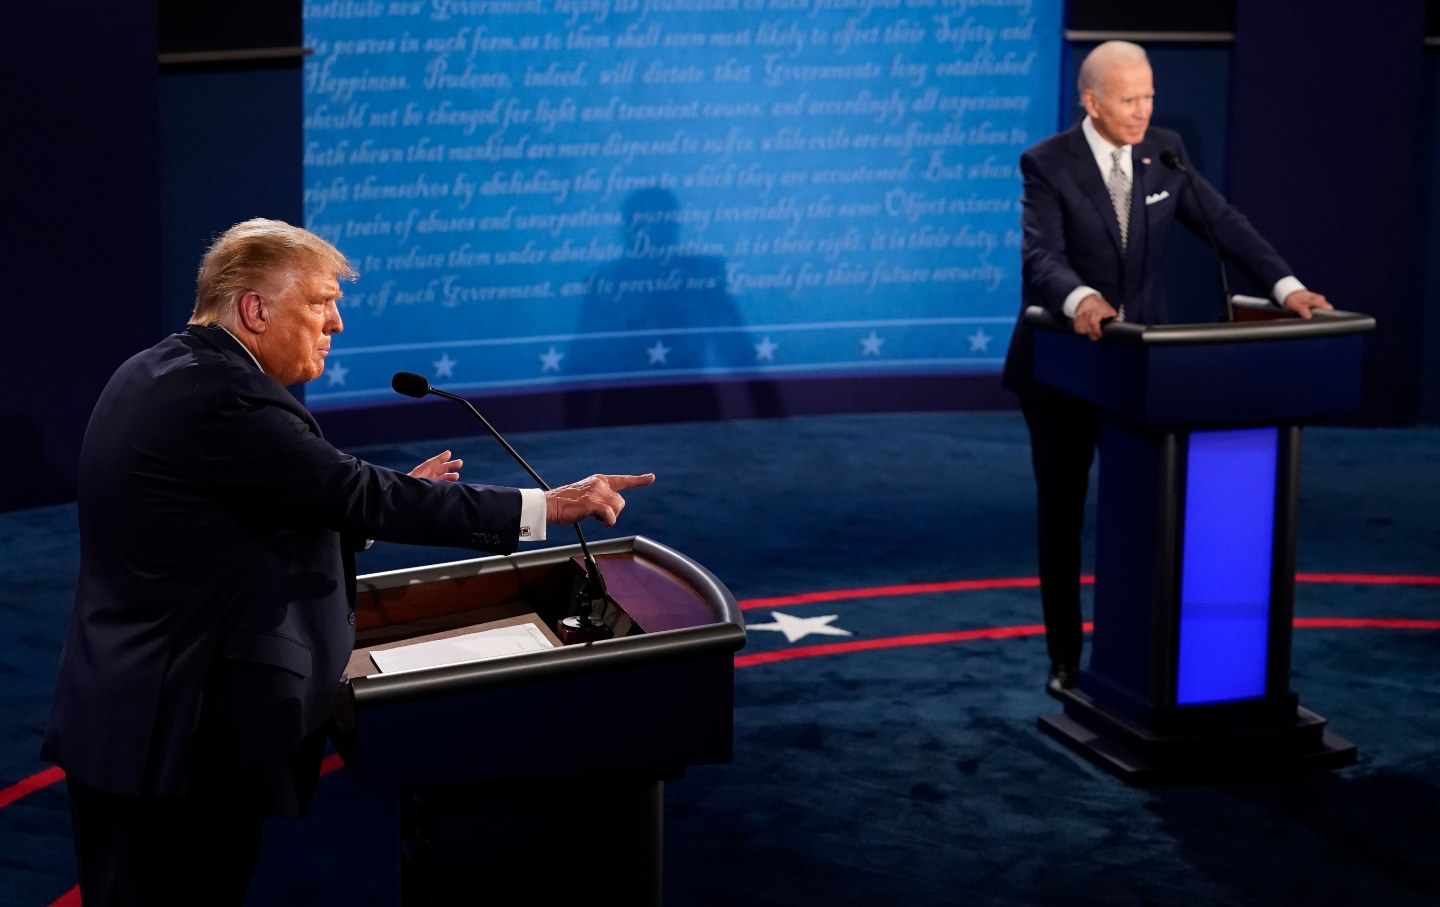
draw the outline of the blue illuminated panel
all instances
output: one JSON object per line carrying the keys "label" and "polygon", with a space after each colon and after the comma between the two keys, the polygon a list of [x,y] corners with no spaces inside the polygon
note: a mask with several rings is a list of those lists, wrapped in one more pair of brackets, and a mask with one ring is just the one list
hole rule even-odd
{"label": "blue illuminated panel", "polygon": [[1200,704],[1256,697],[1265,695],[1279,429],[1269,428],[1200,432],[1190,434],[1186,477],[1176,704]]}

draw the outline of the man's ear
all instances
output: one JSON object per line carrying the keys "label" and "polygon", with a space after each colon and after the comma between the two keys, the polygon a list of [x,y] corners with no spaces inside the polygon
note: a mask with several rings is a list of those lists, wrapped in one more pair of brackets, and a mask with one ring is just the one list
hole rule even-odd
{"label": "man's ear", "polygon": [[263,334],[268,324],[268,313],[265,298],[251,289],[245,292],[238,301],[237,308],[241,324],[247,332],[254,334]]}

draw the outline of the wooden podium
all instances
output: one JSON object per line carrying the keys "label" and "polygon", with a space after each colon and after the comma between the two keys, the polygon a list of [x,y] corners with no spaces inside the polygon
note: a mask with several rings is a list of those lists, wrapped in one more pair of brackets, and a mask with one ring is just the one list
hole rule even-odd
{"label": "wooden podium", "polygon": [[1371,317],[1346,312],[1323,312],[1308,320],[1284,317],[1211,324],[1146,326],[1115,322],[1094,343],[1035,307],[1024,316],[1035,329],[1035,377],[1101,407],[1103,414],[1097,506],[1093,635],[1090,660],[1063,699],[1063,713],[1040,718],[1042,730],[1131,783],[1197,779],[1231,774],[1338,766],[1354,762],[1355,746],[1327,731],[1325,719],[1300,706],[1289,685],[1302,421],[1353,409],[1359,406],[1364,334],[1375,326]]}
{"label": "wooden podium", "polygon": [[[663,780],[682,776],[687,766],[729,762],[732,747],[733,653],[746,642],[742,617],[726,587],[700,565],[671,549],[639,536],[590,544],[607,586],[608,602],[599,618],[614,632],[613,639],[561,646],[553,631],[557,622],[570,615],[583,572],[579,545],[362,576],[358,579],[357,642],[337,704],[335,743],[348,768],[362,784],[394,787],[399,798],[402,903],[433,905],[500,903],[508,892],[531,890],[537,903],[584,897],[606,903],[659,904],[662,881]],[[371,651],[520,623],[535,622],[555,647],[465,663],[381,674],[371,659]]]}

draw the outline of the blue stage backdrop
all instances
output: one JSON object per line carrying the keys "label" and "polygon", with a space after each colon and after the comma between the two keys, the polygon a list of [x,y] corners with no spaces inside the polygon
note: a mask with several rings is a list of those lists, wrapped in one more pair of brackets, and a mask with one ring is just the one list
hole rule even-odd
{"label": "blue stage backdrop", "polygon": [[343,300],[346,333],[306,400],[318,410],[394,400],[388,383],[394,370],[418,371],[451,389],[473,394],[752,378],[998,372],[1019,300],[1019,152],[1057,126],[1062,3],[1055,0],[314,0],[304,3],[306,42],[316,50],[305,69],[305,206],[307,227],[337,244],[362,272]]}

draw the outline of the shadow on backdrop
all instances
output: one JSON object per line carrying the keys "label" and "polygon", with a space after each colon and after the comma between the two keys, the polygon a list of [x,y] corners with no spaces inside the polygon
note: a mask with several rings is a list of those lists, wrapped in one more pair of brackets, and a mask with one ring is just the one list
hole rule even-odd
{"label": "shadow on backdrop", "polygon": [[675,384],[691,419],[754,418],[780,414],[773,382],[752,379],[757,354],[727,284],[725,258],[699,252],[702,244],[682,241],[680,227],[685,218],[677,197],[668,189],[648,188],[631,193],[622,204],[623,254],[590,274],[578,328],[567,357],[579,375],[593,376],[597,390],[567,394],[568,424],[581,426],[622,424],[633,418],[620,395],[606,394],[605,387],[632,383]]}

